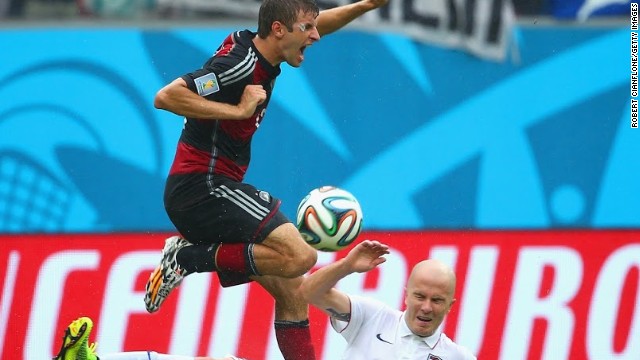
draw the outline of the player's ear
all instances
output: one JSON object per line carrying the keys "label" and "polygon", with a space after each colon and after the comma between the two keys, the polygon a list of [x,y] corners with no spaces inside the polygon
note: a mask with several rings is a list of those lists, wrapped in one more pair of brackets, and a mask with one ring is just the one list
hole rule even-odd
{"label": "player's ear", "polygon": [[287,29],[285,25],[279,21],[274,21],[272,24],[271,29],[272,33],[278,38],[280,38],[284,36],[285,32],[287,32]]}
{"label": "player's ear", "polygon": [[456,303],[457,299],[455,298],[454,297],[451,301],[451,302],[447,311],[448,314],[451,310],[454,304]]}

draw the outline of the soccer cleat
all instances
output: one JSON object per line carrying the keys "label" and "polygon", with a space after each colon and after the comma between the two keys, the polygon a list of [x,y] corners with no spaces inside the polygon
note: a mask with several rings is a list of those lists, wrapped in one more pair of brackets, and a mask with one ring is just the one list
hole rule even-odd
{"label": "soccer cleat", "polygon": [[100,360],[96,353],[97,343],[92,343],[88,346],[87,351],[87,359],[90,360]]}
{"label": "soccer cleat", "polygon": [[179,250],[192,244],[186,240],[178,236],[173,236],[165,240],[165,245],[163,249],[161,262],[151,274],[146,285],[145,302],[146,310],[150,313],[156,312],[172,290],[178,287],[185,275],[185,270],[177,264],[176,256]]}
{"label": "soccer cleat", "polygon": [[57,356],[52,360],[97,360],[98,358],[95,352],[95,343],[88,347],[88,338],[93,326],[93,323],[91,319],[87,317],[80,317],[72,322],[65,331],[61,348]]}

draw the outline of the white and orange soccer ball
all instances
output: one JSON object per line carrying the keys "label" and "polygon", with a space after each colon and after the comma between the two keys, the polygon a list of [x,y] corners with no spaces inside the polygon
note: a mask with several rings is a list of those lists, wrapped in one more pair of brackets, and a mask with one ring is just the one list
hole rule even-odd
{"label": "white and orange soccer ball", "polygon": [[303,198],[298,207],[296,223],[297,227],[305,241],[318,250],[323,251],[338,251],[350,245],[357,237],[362,229],[363,215],[360,204],[350,192],[333,186],[323,186],[313,190]]}

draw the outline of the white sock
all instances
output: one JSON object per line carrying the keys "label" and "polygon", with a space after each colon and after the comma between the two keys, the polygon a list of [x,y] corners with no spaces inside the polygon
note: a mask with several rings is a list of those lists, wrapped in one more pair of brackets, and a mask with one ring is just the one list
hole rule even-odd
{"label": "white sock", "polygon": [[171,355],[161,354],[151,351],[141,351],[137,352],[126,352],[109,354],[103,355],[99,355],[100,360],[194,360],[194,357],[188,356]]}
{"label": "white sock", "polygon": [[157,358],[152,358],[149,360],[195,360],[194,357],[190,356],[173,355],[159,354],[156,353]]}
{"label": "white sock", "polygon": [[115,353],[102,355],[100,354],[98,355],[100,360],[158,360],[157,353],[153,352],[143,351],[139,351],[137,352],[129,352]]}

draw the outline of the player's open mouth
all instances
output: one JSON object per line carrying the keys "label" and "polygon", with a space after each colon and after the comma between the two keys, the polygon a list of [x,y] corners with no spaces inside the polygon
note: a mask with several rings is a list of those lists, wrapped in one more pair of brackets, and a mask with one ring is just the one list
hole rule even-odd
{"label": "player's open mouth", "polygon": [[304,52],[307,46],[305,46],[307,45],[303,46],[298,50],[300,51],[299,56],[299,60],[301,63],[304,59]]}
{"label": "player's open mouth", "polygon": [[424,322],[428,322],[432,321],[432,319],[428,317],[423,317],[419,316],[416,318],[420,321]]}

